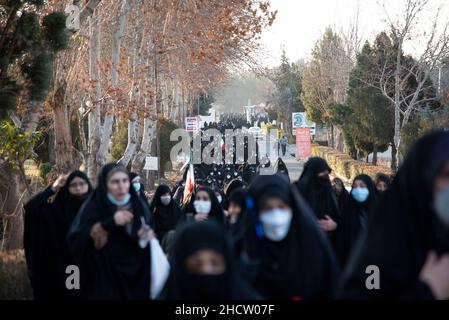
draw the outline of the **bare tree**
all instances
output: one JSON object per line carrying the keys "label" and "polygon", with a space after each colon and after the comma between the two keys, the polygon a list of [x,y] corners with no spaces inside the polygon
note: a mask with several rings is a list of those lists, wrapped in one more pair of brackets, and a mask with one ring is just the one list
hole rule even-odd
{"label": "bare tree", "polygon": [[[390,64],[390,59],[386,59],[378,64],[376,73],[371,75],[366,79],[362,79],[367,84],[379,90],[389,100],[394,111],[394,148],[399,151],[396,154],[396,165],[400,162],[401,131],[409,121],[412,114],[423,106],[437,99],[436,95],[429,95],[425,93],[434,88],[429,76],[437,70],[440,61],[449,54],[449,35],[448,31],[449,23],[446,19],[442,20],[443,5],[439,6],[430,16],[432,21],[429,29],[423,31],[423,17],[433,3],[431,0],[406,0],[405,7],[401,15],[395,18],[392,17],[385,1],[381,3],[394,43],[392,55],[394,63]],[[411,53],[414,59],[405,59],[404,50],[409,42],[420,39],[424,48]],[[417,84],[411,93],[408,83],[412,81]]]}

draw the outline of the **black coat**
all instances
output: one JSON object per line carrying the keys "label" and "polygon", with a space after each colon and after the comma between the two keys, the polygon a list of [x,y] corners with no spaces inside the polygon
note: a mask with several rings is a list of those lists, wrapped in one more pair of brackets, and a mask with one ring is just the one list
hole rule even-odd
{"label": "black coat", "polygon": [[359,175],[353,180],[362,180],[367,186],[370,194],[367,200],[363,203],[358,203],[350,194],[345,207],[342,207],[340,221],[337,230],[337,255],[342,266],[345,266],[348,259],[356,243],[362,234],[366,229],[366,224],[369,219],[369,215],[371,214],[371,210],[378,197],[376,186],[370,177],[366,175]]}
{"label": "black coat", "polygon": [[[214,221],[204,221],[186,225],[179,229],[176,234],[170,258],[171,268],[169,278],[162,293],[159,298],[167,300],[218,300],[222,301],[229,300],[251,300],[260,299],[260,297],[241,277],[235,266],[234,256],[224,228]],[[186,261],[189,256],[202,249],[206,249],[213,250],[223,256],[226,268],[223,274],[217,275],[208,275],[190,274],[186,268]]]}
{"label": "black coat", "polygon": [[[139,247],[137,232],[142,227],[141,218],[145,220],[146,225],[150,223],[149,213],[144,203],[140,200],[132,186],[129,191],[131,195],[130,206],[129,210],[133,212],[134,218],[131,224],[131,231],[127,232],[124,227],[116,227],[113,216],[118,208],[107,199],[107,178],[110,172],[114,170],[126,171],[122,165],[110,164],[104,167],[98,178],[98,186],[92,195],[83,206],[72,226],[68,236],[68,243],[80,268],[81,276],[81,290],[83,299],[104,300],[142,300],[150,298],[150,278],[151,258],[149,245],[143,249]],[[106,245],[98,251],[94,246],[90,233],[93,226],[99,222],[108,233],[108,240]]]}
{"label": "black coat", "polygon": [[157,188],[154,196],[152,201],[150,205],[150,211],[154,220],[154,230],[159,240],[162,241],[167,232],[175,229],[178,222],[181,216],[181,211],[176,201],[172,198],[170,202],[167,206],[163,204],[160,199],[161,196],[166,193],[170,193],[170,189],[167,185],[162,185]]}
{"label": "black coat", "polygon": [[[285,300],[300,299],[304,300],[325,299],[331,298],[335,287],[338,274],[338,266],[327,238],[317,225],[315,217],[303,198],[294,187],[291,187],[285,177],[275,175],[273,176],[260,176],[255,179],[249,189],[246,204],[246,214],[244,252],[242,265],[247,267],[247,275],[252,278],[254,287],[267,299]],[[259,235],[257,230],[261,228],[259,217],[259,205],[266,197],[278,197],[291,206],[293,215],[293,219],[287,237],[279,242],[273,242],[264,237]]]}
{"label": "black coat", "polygon": [[[32,198],[24,207],[25,211],[24,222],[24,246],[26,259],[30,278],[36,300],[43,299],[79,299],[79,290],[68,290],[65,285],[65,281],[67,277],[66,270],[68,266],[76,264],[74,258],[70,253],[66,241],[66,237],[70,227],[82,204],[82,201],[87,198],[91,190],[91,185],[86,175],[78,170],[70,174],[65,185],[58,193],[53,202],[49,203],[49,198],[55,194],[49,186],[43,191]],[[69,194],[68,187],[72,180],[77,177],[84,179],[89,184],[89,192],[82,199],[76,199]]]}
{"label": "black coat", "polygon": [[[442,166],[449,161],[449,132],[437,132],[421,138],[412,148],[390,187],[379,200],[375,207],[366,231],[350,260],[339,291],[339,298],[346,299],[432,299],[433,295],[428,286],[419,280],[420,273],[430,251],[434,250],[440,253],[449,252],[449,237],[448,230],[443,228],[432,207],[434,184],[435,179]],[[380,290],[367,290],[365,284],[367,276],[366,268],[372,264],[380,268]]]}

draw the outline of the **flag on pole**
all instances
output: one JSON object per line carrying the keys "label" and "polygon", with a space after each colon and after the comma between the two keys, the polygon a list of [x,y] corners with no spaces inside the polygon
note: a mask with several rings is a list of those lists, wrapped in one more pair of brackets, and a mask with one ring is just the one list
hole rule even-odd
{"label": "flag on pole", "polygon": [[195,185],[194,168],[192,163],[193,155],[191,151],[190,156],[190,161],[189,168],[187,173],[184,191],[183,198],[183,203],[185,204],[189,199],[191,194],[193,193]]}

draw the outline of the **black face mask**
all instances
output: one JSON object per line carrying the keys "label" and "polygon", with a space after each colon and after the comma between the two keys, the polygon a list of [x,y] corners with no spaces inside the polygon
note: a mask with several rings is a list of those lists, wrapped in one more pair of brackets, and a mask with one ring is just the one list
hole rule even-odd
{"label": "black face mask", "polygon": [[219,275],[204,275],[190,274],[188,275],[190,284],[189,286],[190,296],[191,299],[197,299],[206,300],[215,299],[220,300],[229,298],[229,293],[226,289],[229,285],[226,280],[225,273]]}
{"label": "black face mask", "polygon": [[317,179],[319,185],[325,187],[330,186],[330,179],[329,175],[326,175],[322,176],[318,176]]}
{"label": "black face mask", "polygon": [[69,197],[70,200],[79,205],[80,205],[87,199],[89,194],[87,193],[79,196],[78,196],[70,194]]}

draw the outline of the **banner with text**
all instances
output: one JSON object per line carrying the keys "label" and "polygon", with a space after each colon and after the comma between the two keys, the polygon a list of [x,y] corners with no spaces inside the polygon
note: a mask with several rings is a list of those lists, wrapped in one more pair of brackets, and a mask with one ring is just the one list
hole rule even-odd
{"label": "banner with text", "polygon": [[297,157],[302,158],[307,158],[311,156],[311,129],[309,128],[297,128],[296,131],[296,141]]}

